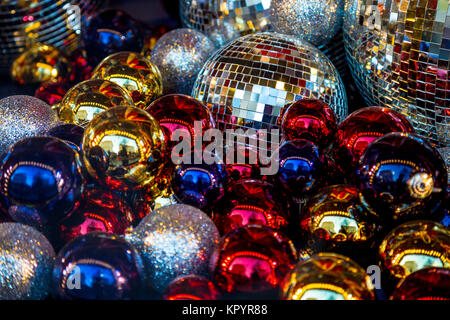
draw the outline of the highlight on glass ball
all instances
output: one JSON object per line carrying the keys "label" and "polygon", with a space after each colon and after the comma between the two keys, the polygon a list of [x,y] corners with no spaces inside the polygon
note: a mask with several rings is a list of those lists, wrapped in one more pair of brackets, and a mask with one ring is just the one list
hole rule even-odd
{"label": "highlight on glass ball", "polygon": [[125,89],[129,94],[133,100],[136,106],[144,109],[153,101],[163,94],[163,87],[162,78],[159,69],[151,62],[143,56],[137,53],[131,52],[118,52],[107,57],[97,66],[92,75],[92,79],[99,79],[108,80],[117,84]]}
{"label": "highlight on glass ball", "polygon": [[134,107],[134,102],[125,89],[113,82],[107,80],[91,79],[80,83],[71,88],[65,95],[60,104],[59,109],[59,117],[62,121],[86,127],[88,123],[92,120],[95,115],[105,110],[118,106],[129,106]]}

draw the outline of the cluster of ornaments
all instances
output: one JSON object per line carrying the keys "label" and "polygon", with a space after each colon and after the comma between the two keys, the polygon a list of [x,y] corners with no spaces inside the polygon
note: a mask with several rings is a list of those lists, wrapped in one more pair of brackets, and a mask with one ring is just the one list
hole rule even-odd
{"label": "cluster of ornaments", "polygon": [[[380,107],[363,108],[347,116],[347,101],[344,86],[334,66],[316,47],[297,37],[268,32],[238,37],[215,52],[217,44],[193,29],[178,29],[165,34],[151,49],[145,46],[143,26],[123,11],[105,10],[87,21],[82,48],[68,56],[47,45],[36,45],[19,58],[11,74],[19,83],[42,83],[35,97],[13,96],[0,100],[1,129],[0,165],[0,299],[154,299],[176,300],[269,297],[277,299],[373,300],[380,296],[366,269],[375,264],[381,268],[382,290],[392,299],[450,299],[450,232],[444,221],[448,212],[448,168],[434,145],[417,135],[408,120],[396,110]],[[271,162],[278,168],[273,175],[263,175],[268,164],[251,160],[263,150],[250,144],[227,150],[245,161],[221,161],[218,155],[200,144],[200,162],[196,162],[196,137],[212,129],[281,129],[282,142],[271,152]],[[192,148],[180,153],[176,140],[181,130]],[[220,18],[231,36],[239,15],[229,21]],[[339,15],[341,1],[324,1]],[[340,17],[324,10],[330,23],[337,24]],[[174,163],[173,156],[177,154],[190,161]],[[264,30],[264,19],[253,25]],[[311,10],[322,15],[319,4]],[[35,64],[18,64],[22,61],[40,61]],[[49,64],[48,73],[37,70]]]}

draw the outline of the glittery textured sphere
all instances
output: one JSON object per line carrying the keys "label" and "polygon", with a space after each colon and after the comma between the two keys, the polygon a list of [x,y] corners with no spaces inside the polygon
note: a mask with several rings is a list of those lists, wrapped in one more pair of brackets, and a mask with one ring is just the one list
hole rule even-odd
{"label": "glittery textured sphere", "polygon": [[206,61],[216,49],[214,43],[205,35],[195,30],[182,28],[171,31],[162,36],[157,42],[151,53],[151,61],[157,66],[161,73],[163,80],[164,94],[175,93],[190,94],[198,74]]}
{"label": "glittery textured sphere", "polygon": [[344,17],[344,39],[349,65],[358,86],[369,105],[377,105],[392,108],[407,116],[420,136],[428,138],[440,148],[446,162],[450,165],[450,125],[449,84],[450,38],[448,22],[450,18],[450,3],[444,0],[406,1],[362,0],[352,0],[347,2]]}
{"label": "glittery textured sphere", "polygon": [[26,84],[41,83],[52,80],[63,81],[71,73],[71,64],[65,55],[57,49],[51,46],[43,44],[36,44],[27,50],[16,59],[13,64],[11,70],[11,75],[13,80],[21,84]]}
{"label": "glittery textured sphere", "polygon": [[392,223],[397,224],[403,221],[410,221],[416,219],[428,219],[438,221],[443,218],[445,202],[447,195],[447,173],[445,164],[438,151],[426,141],[413,134],[399,133],[391,133],[374,141],[368,146],[359,163],[356,179],[360,190],[362,202],[370,211],[381,219],[385,225]]}
{"label": "glittery textured sphere", "polygon": [[111,189],[120,190],[151,189],[157,193],[160,187],[157,178],[162,169],[164,156],[166,148],[163,132],[155,119],[146,112],[136,107],[115,107],[96,115],[86,128],[82,145],[84,163],[88,172],[98,183]]}
{"label": "glittery textured sphere", "polygon": [[159,69],[151,62],[143,56],[137,53],[129,52],[120,52],[106,57],[96,68],[93,72],[92,79],[99,79],[108,80],[122,86],[129,94],[137,107],[144,108],[150,103],[161,95],[163,91],[162,78]]}
{"label": "glittery textured sphere", "polygon": [[302,38],[317,46],[328,43],[339,31],[342,24],[344,9],[344,0],[271,0],[270,7],[267,14],[269,20],[273,31],[285,34],[292,35]]}
{"label": "glittery textured sphere", "polygon": [[320,253],[305,261],[299,262],[295,268],[287,275],[282,285],[281,296],[283,300],[374,300],[374,289],[371,280],[364,269],[350,259],[341,255],[329,253]]}
{"label": "glittery textured sphere", "polygon": [[113,82],[105,80],[93,79],[79,83],[67,92],[60,104],[59,113],[59,117],[62,121],[79,125],[85,127],[93,118],[98,113],[116,106],[134,106],[134,102],[125,89]]}
{"label": "glittery textured sphere", "polygon": [[184,204],[176,204],[157,209],[143,219],[140,223],[131,233],[127,235],[127,239],[137,248],[143,258],[148,282],[153,289],[162,292],[172,280],[179,276],[192,274],[208,276],[208,265],[212,254],[219,242],[219,234],[216,227],[209,217],[199,209]]}
{"label": "glittery textured sphere", "polygon": [[53,137],[33,137],[24,139],[12,146],[7,154],[0,163],[0,194],[5,200],[5,208],[13,220],[38,227],[45,227],[56,224],[69,217],[78,206],[84,187],[84,182],[81,171],[81,161],[77,152],[70,146],[61,140]]}
{"label": "glittery textured sphere", "polygon": [[36,98],[29,96],[10,96],[0,100],[0,154],[6,151],[9,146],[24,138],[39,135],[45,134],[51,127],[56,125],[58,120],[57,115],[48,104]]}
{"label": "glittery textured sphere", "polygon": [[123,239],[116,235],[98,232],[94,232],[79,237],[67,244],[57,255],[53,271],[53,291],[55,296],[64,299],[104,299],[108,300],[123,299],[135,299],[140,297],[143,284],[143,265],[139,255],[134,248]]}
{"label": "glittery textured sphere", "polygon": [[258,32],[268,31],[270,27],[267,17],[267,13],[270,6],[270,1],[260,0],[251,1],[229,0],[182,0],[180,3],[180,14],[181,20],[184,26],[197,30],[207,35],[219,46],[221,46],[228,42],[246,34]]}
{"label": "glittery textured sphere", "polygon": [[71,87],[68,82],[60,81],[62,82],[54,81],[48,81],[50,82],[43,83],[36,91],[34,95],[37,98],[47,103],[51,106],[56,106],[57,108],[59,103],[60,103],[64,96]]}
{"label": "glittery textured sphere", "polygon": [[31,227],[17,223],[0,223],[0,300],[45,299],[49,293],[51,282],[51,275],[55,254],[54,250],[48,240],[42,234]]}
{"label": "glittery textured sphere", "polygon": [[335,112],[339,120],[343,120],[347,114],[347,102],[344,86],[336,70],[329,60],[316,48],[304,41],[293,37],[272,33],[262,33],[242,37],[228,44],[215,53],[206,63],[200,72],[193,90],[192,96],[198,99],[207,105],[215,116],[216,121],[222,129],[242,127],[243,129],[252,128],[256,130],[263,129],[270,129],[279,125],[279,118],[287,104],[305,98],[317,98],[328,104]]}
{"label": "glittery textured sphere", "polygon": [[400,225],[389,233],[380,244],[379,249],[379,256],[381,266],[386,269],[391,277],[398,280],[402,279],[416,271],[430,267],[437,267],[450,269],[450,259],[448,253],[450,245],[450,230],[442,225],[436,222],[424,220],[417,220]]}
{"label": "glittery textured sphere", "polygon": [[216,300],[219,298],[220,294],[214,284],[214,283],[207,279],[207,278],[195,275],[190,275],[186,276],[180,277],[170,283],[163,294],[163,298],[166,300]]}

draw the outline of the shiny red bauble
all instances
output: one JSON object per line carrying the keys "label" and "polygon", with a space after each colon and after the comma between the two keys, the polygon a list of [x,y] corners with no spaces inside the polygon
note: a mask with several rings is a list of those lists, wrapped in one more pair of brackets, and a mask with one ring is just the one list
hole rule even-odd
{"label": "shiny red bauble", "polygon": [[261,179],[261,165],[259,159],[258,148],[253,145],[249,144],[234,144],[233,147],[229,147],[225,146],[224,151],[224,155],[226,158],[226,167],[228,175],[229,183],[232,183],[244,179]]}
{"label": "shiny red bauble", "polygon": [[217,286],[223,291],[229,293],[255,293],[277,288],[286,275],[294,266],[297,261],[297,254],[292,242],[280,232],[264,226],[247,226],[235,230],[225,236],[221,242],[220,248],[212,260],[214,279]]}
{"label": "shiny red bauble", "polygon": [[51,81],[43,84],[37,89],[34,96],[39,99],[47,103],[51,106],[54,106],[60,103],[66,93],[71,87],[70,83],[62,81],[60,82],[55,81]]}
{"label": "shiny red bauble", "polygon": [[311,99],[302,99],[290,105],[283,115],[282,122],[282,132],[286,140],[305,139],[317,144],[321,148],[326,148],[335,133],[337,126],[337,119],[333,110],[325,103],[319,100]]}
{"label": "shiny red bauble", "polygon": [[80,82],[88,80],[91,78],[93,71],[98,62],[98,57],[89,57],[84,49],[78,48],[70,55],[69,59],[72,65],[72,69],[71,80],[74,82]]}
{"label": "shiny red bauble", "polygon": [[168,300],[216,300],[219,298],[220,294],[218,290],[215,286],[213,282],[209,280],[204,277],[195,275],[190,275],[186,276],[180,277],[171,282],[165,290],[163,295],[163,299]]}
{"label": "shiny red bauble", "polygon": [[377,107],[368,107],[357,110],[347,117],[338,127],[333,143],[333,151],[337,162],[345,171],[353,173],[354,169],[366,148],[373,141],[391,132],[398,132],[413,133],[414,129],[404,116],[393,110],[387,108]]}

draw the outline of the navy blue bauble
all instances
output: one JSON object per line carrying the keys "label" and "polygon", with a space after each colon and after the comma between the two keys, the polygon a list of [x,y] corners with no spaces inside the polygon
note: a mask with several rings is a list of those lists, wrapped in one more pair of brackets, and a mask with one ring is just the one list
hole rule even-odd
{"label": "navy blue bauble", "polygon": [[123,239],[116,235],[98,232],[93,232],[79,237],[68,243],[58,254],[53,271],[53,292],[56,297],[64,299],[134,299],[140,297],[143,283],[143,268],[141,258],[132,246]]}
{"label": "navy blue bauble", "polygon": [[140,23],[124,11],[115,9],[108,9],[89,19],[83,32],[83,45],[89,57],[97,57],[98,62],[102,59],[116,52],[124,51],[141,52],[144,42],[144,33]]}
{"label": "navy blue bauble", "polygon": [[3,204],[6,211],[13,220],[40,228],[54,225],[69,217],[78,206],[84,187],[81,171],[81,164],[78,153],[62,140],[52,137],[34,137],[24,139],[12,146],[0,164],[1,175],[0,180],[0,193],[3,198]]}
{"label": "navy blue bauble", "polygon": [[82,140],[84,132],[84,128],[80,126],[73,124],[63,124],[54,127],[48,131],[48,135],[58,138],[64,141],[73,147],[78,151],[81,151]]}

